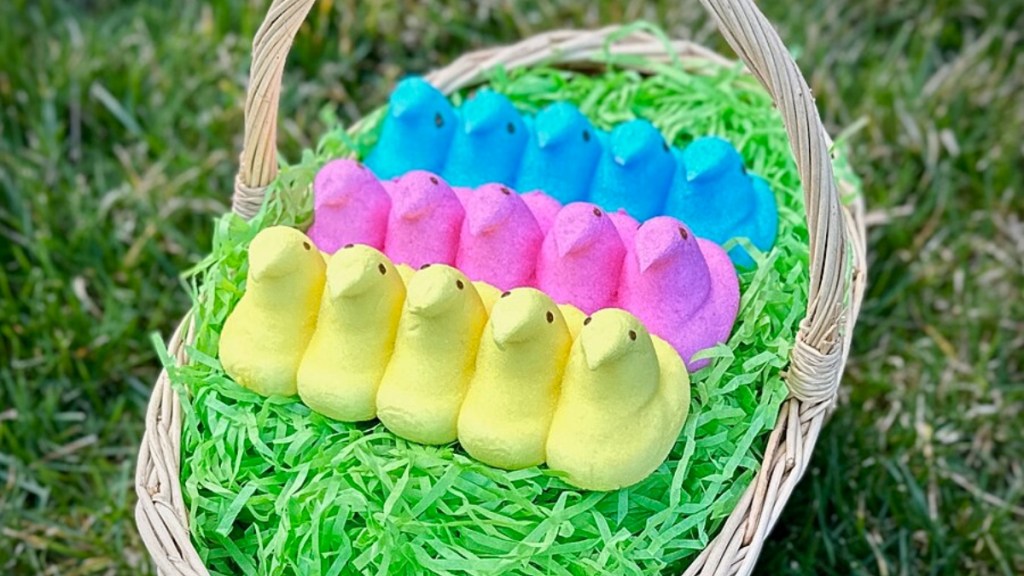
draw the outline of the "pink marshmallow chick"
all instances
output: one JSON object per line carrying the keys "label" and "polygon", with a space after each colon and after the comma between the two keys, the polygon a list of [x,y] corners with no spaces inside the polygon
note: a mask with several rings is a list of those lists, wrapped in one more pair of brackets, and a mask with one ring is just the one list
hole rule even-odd
{"label": "pink marshmallow chick", "polygon": [[636,234],[640,224],[636,219],[631,216],[622,208],[614,212],[608,212],[609,217],[616,228],[628,252],[632,251]]}
{"label": "pink marshmallow chick", "polygon": [[566,205],[559,213],[552,227],[544,239],[537,265],[537,286],[559,304],[571,303],[588,314],[603,308],[615,305],[620,273],[626,250],[613,223],[601,209],[590,203],[579,202]]}
{"label": "pink marshmallow chick", "polygon": [[547,234],[553,224],[558,213],[561,209],[562,205],[558,200],[544,192],[539,190],[535,190],[521,195],[523,200],[529,208],[536,220],[543,234]]}
{"label": "pink marshmallow chick", "polygon": [[323,253],[332,254],[345,245],[356,243],[368,245],[378,249],[383,249],[391,203],[390,196],[371,171],[361,163],[350,159],[338,159],[327,163],[317,174],[313,182],[314,205],[314,220],[308,231],[308,236]]}
{"label": "pink marshmallow chick", "polygon": [[532,213],[519,195],[505,186],[498,184],[487,184],[476,189],[474,193],[465,197],[466,216],[462,225],[456,262],[456,267],[472,280],[486,282],[503,291],[533,285],[537,258],[544,237]]}
{"label": "pink marshmallow chick", "polygon": [[459,200],[463,207],[466,207],[469,197],[475,193],[474,189],[467,187],[456,186],[452,188]]}
{"label": "pink marshmallow chick", "polygon": [[417,270],[425,264],[441,263],[454,266],[458,245],[458,239],[465,211],[457,196],[450,186],[439,177],[427,171],[410,171],[389,186],[392,196],[392,209],[389,216],[384,251],[395,263],[406,264]]}
{"label": "pink marshmallow chick", "polygon": [[637,316],[651,332],[666,340],[680,353],[691,372],[707,366],[708,360],[691,361],[692,356],[699,351],[727,341],[737,316],[739,301],[739,285],[734,266],[726,253],[714,243],[697,237],[682,223],[668,216],[658,216],[644,223],[637,232],[633,252],[625,261],[619,290],[618,305]]}

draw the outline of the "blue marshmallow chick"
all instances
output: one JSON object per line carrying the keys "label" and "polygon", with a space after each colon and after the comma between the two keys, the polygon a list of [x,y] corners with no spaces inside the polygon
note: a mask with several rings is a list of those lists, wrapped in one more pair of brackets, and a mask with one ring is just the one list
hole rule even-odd
{"label": "blue marshmallow chick", "polygon": [[669,145],[658,130],[648,120],[638,119],[620,124],[613,129],[609,137],[605,151],[597,165],[597,169],[591,187],[590,202],[597,204],[607,211],[623,209],[638,220],[643,221],[661,214],[674,173],[676,164]]}
{"label": "blue marshmallow chick", "polygon": [[[759,177],[748,174],[745,170],[742,157],[732,144],[720,137],[703,137],[695,140],[678,154],[678,169],[665,206],[665,213],[686,223],[696,235],[720,244],[737,237],[745,237],[760,250],[765,252],[771,249],[777,232],[778,216],[776,200],[766,181]],[[742,246],[737,245],[729,251],[730,258],[739,266],[748,268],[754,266],[754,261]]]}
{"label": "blue marshmallow chick", "polygon": [[390,98],[379,141],[364,162],[382,180],[392,179],[412,170],[426,170],[438,173],[444,165],[458,124],[455,110],[440,91],[420,77],[409,77],[398,83]]}
{"label": "blue marshmallow chick", "polygon": [[602,150],[597,131],[583,114],[573,105],[567,102],[558,102],[543,109],[535,116],[530,139],[526,146],[515,187],[519,191],[541,190],[564,204],[586,199],[593,174]]}
{"label": "blue marshmallow chick", "polygon": [[454,136],[441,176],[453,186],[476,187],[489,183],[499,183],[510,187],[514,186],[521,158],[529,137],[527,125],[523,117],[506,97],[488,89],[481,89],[460,107],[461,123]]}

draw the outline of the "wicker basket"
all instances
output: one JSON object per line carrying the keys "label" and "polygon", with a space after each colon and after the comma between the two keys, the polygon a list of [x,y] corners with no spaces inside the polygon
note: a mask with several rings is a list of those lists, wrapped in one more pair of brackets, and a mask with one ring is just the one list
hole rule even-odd
{"label": "wicker basket", "polygon": [[[766,538],[805,470],[820,431],[834,404],[866,280],[863,205],[858,197],[847,207],[840,202],[840,191],[847,183],[835,183],[829,150],[831,146],[803,77],[773,28],[750,0],[701,0],[734,50],[769,93],[783,118],[804,190],[810,245],[810,297],[785,380],[792,396],[783,404],[776,428],[771,432],[761,468],[718,534],[687,569],[687,574],[750,574]],[[208,573],[191,541],[180,482],[181,405],[165,371],[158,377],[148,409],[136,472],[136,521],[143,540],[161,574],[203,575]],[[246,102],[244,142],[233,200],[233,212],[250,219],[262,204],[264,192],[277,175],[276,127],[283,68],[292,40],[315,0],[275,0],[254,41],[250,83]],[[514,44],[470,53],[426,77],[445,94],[481,82],[485,71],[498,65],[511,69],[539,64],[600,66],[600,56],[606,52],[641,56],[650,61],[663,62],[702,60],[728,64],[724,57],[684,40],[669,44],[646,33],[623,34],[617,27],[593,31],[553,31]],[[185,345],[193,340],[192,325],[187,316],[169,341],[169,351],[178,362],[185,362]]]}

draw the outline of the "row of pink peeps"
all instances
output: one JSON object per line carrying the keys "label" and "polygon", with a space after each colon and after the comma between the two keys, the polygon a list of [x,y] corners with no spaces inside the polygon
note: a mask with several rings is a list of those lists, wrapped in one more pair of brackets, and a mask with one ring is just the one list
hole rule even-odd
{"label": "row of pink peeps", "polygon": [[490,184],[475,189],[453,188],[432,172],[413,171],[391,181],[379,181],[369,169],[355,160],[341,159],[327,163],[314,178],[314,222],[307,233],[321,251],[331,254],[348,244],[365,244],[384,251],[393,261],[417,268],[438,262],[456,267],[473,280],[487,282],[504,291],[523,286],[539,288],[559,303],[571,303],[589,315],[602,308],[619,307],[636,315],[648,329],[674,346],[692,371],[706,366],[707,360],[692,360],[693,354],[727,340],[738,313],[739,289],[735,268],[725,251],[713,242],[694,236],[684,224],[668,216],[658,216],[641,224],[624,212],[607,213],[593,204],[581,202],[564,205],[539,190],[520,195],[502,185]]}

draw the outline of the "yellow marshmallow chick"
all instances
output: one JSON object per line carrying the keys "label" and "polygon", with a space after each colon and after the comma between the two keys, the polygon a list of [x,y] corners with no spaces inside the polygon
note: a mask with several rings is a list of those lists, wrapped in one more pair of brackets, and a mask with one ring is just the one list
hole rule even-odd
{"label": "yellow marshmallow chick", "polygon": [[494,305],[482,337],[477,358],[476,371],[459,416],[458,427],[459,442],[473,458],[490,465],[510,470],[539,465],[545,461],[545,446],[567,357],[572,341],[571,334],[559,308],[545,293],[532,288],[522,288],[503,293]]}
{"label": "yellow marshmallow chick", "polygon": [[392,351],[406,290],[401,275],[389,259],[376,249],[362,244],[345,247],[331,256],[327,268],[326,289],[322,299],[317,327],[298,371],[298,392],[304,403],[315,411],[337,420],[351,422],[370,420],[376,417],[376,394]]}
{"label": "yellow marshmallow chick", "polygon": [[573,339],[574,340],[578,337],[579,333],[582,329],[586,314],[572,304],[560,304],[559,307],[568,326]]}
{"label": "yellow marshmallow chick", "polygon": [[446,444],[457,438],[457,419],[474,367],[481,334],[487,318],[485,307],[473,284],[459,271],[449,266],[436,264],[426,266],[415,273],[408,284],[406,300],[399,323],[393,354],[386,370],[377,395],[378,418],[392,432],[405,439],[425,444]]}
{"label": "yellow marshmallow chick", "polygon": [[474,281],[473,284],[481,298],[481,299],[489,316],[494,305],[502,294],[500,290],[494,286],[485,282],[479,281]]}
{"label": "yellow marshmallow chick", "polygon": [[288,396],[296,394],[296,375],[304,352],[315,328],[325,276],[325,264],[320,253],[302,232],[288,227],[274,226],[260,231],[251,242],[249,249],[246,291],[225,322],[220,338],[219,355],[225,371],[239,384],[265,396],[276,395]]}
{"label": "yellow marshmallow chick", "polygon": [[659,349],[639,320],[627,312],[617,309],[603,309],[588,318],[571,349],[562,383],[562,391],[552,422],[547,443],[547,462],[550,469],[567,473],[567,481],[577,487],[592,490],[613,490],[631,485],[647,477],[665,460],[680,432],[688,409],[689,378],[675,351],[666,358],[662,367]]}
{"label": "yellow marshmallow chick", "polygon": [[410,266],[406,264],[395,264],[395,268],[396,267],[405,285],[408,286],[410,280],[415,272],[415,270]]}

